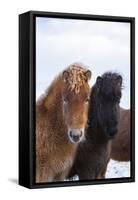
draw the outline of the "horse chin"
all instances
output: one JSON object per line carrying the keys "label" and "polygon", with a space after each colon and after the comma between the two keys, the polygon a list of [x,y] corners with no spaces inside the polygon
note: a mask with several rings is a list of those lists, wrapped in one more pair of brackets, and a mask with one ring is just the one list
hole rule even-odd
{"label": "horse chin", "polygon": [[69,141],[73,144],[77,144],[81,142],[81,139],[80,139],[76,141],[75,141],[71,138],[69,138]]}

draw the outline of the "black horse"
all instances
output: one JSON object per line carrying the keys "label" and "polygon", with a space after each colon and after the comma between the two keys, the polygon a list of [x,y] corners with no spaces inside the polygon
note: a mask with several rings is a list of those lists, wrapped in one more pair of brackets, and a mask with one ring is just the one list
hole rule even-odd
{"label": "black horse", "polygon": [[88,116],[88,125],[86,131],[86,140],[80,144],[76,155],[76,159],[70,172],[68,177],[71,177],[77,174],[80,180],[87,180],[105,178],[105,174],[108,162],[109,162],[110,158],[112,140],[115,136],[118,130],[119,113],[120,109],[119,105],[121,97],[122,81],[122,76],[116,73],[107,72],[97,78],[95,85],[92,87],[90,99],[90,104]]}

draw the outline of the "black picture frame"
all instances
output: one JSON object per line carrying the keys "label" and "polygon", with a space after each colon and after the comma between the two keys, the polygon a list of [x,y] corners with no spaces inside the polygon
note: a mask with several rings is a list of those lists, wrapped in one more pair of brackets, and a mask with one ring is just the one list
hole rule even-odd
{"label": "black picture frame", "polygon": [[[135,17],[106,16],[100,15],[77,14],[69,13],[43,12],[35,11],[30,11],[19,15],[19,184],[28,188],[42,188],[49,187],[72,186],[102,184],[116,183],[133,182],[135,181]],[[131,75],[131,134],[131,177],[127,178],[118,178],[98,180],[84,181],[57,182],[47,183],[35,183],[35,104],[36,86],[35,79],[36,81],[35,60],[35,19],[37,16],[42,17],[61,18],[70,19],[93,20],[121,22],[129,22],[131,25],[131,42],[131,56],[130,54],[131,62],[131,67],[130,71]]]}

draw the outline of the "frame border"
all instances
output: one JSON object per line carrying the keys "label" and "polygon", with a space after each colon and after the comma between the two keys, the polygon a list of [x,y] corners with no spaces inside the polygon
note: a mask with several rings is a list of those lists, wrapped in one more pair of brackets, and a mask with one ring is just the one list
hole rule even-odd
{"label": "frame border", "polygon": [[[108,16],[102,15],[78,14],[70,13],[44,12],[34,11],[30,11],[19,15],[19,79],[19,184],[26,187],[31,188],[42,188],[72,186],[90,185],[101,184],[118,183],[135,182],[135,17]],[[36,92],[36,30],[36,25],[35,21],[36,17],[42,17],[59,18],[81,20],[91,20],[113,22],[119,22],[130,23],[130,69],[131,81],[130,79],[131,96],[130,100],[131,104],[131,160],[131,177],[105,179],[84,181],[66,181],[62,182],[40,183],[35,183],[35,120],[35,114]],[[25,30],[25,34],[21,32]],[[24,79],[26,83],[24,86]],[[26,121],[23,119],[26,118]]]}

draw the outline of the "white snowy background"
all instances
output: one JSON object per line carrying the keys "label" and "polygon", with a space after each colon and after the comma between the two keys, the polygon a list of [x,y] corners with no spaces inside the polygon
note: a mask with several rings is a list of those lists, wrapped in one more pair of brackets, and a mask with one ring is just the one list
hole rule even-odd
{"label": "white snowy background", "polygon": [[[87,66],[92,72],[92,79],[89,85],[92,85],[95,81],[97,76],[102,74],[107,71],[119,72],[123,77],[123,87],[124,85],[123,93],[121,101],[121,105],[125,108],[130,108],[130,24],[128,23],[113,22],[97,21],[79,20],[65,19],[47,18],[37,17],[36,20],[36,99],[43,93],[57,74],[58,74],[70,64],[76,62],[80,62]],[[107,178],[126,177],[130,177],[130,162],[118,162],[111,160],[108,166],[106,176]]]}

